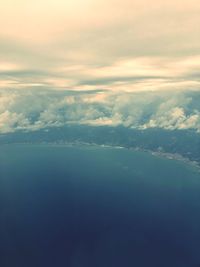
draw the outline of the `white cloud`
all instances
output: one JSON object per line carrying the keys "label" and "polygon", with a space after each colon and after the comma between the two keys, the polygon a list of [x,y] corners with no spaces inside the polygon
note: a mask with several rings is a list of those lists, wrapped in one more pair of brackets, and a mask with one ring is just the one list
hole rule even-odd
{"label": "white cloud", "polygon": [[128,127],[140,128],[145,129],[154,127],[158,127],[171,130],[176,129],[192,129],[200,131],[200,92],[194,91],[187,92],[179,91],[173,94],[167,91],[163,92],[148,92],[144,93],[138,92],[132,93],[104,91],[95,91],[77,92],[71,91],[67,92],[63,91],[53,91],[45,90],[43,91],[5,90],[0,93],[0,132],[2,133],[15,131],[20,129],[25,130],[36,130],[41,128],[63,126],[71,123],[93,125],[97,126],[104,125],[116,126],[121,125]]}
{"label": "white cloud", "polygon": [[168,129],[184,129],[191,128],[199,130],[199,117],[200,107],[195,103],[195,98],[199,97],[200,81],[199,75],[200,65],[200,5],[199,0],[170,0],[166,1],[156,0],[149,2],[145,0],[126,0],[122,1],[110,0],[76,0],[72,1],[60,0],[3,0],[1,4],[0,29],[0,132],[7,132],[19,129],[35,130],[43,127],[64,125],[68,123],[80,123],[96,125],[123,125],[127,127],[160,127]]}
{"label": "white cloud", "polygon": [[21,114],[13,113],[9,111],[6,111],[0,114],[0,132],[3,133],[12,132],[18,130],[26,130],[29,126],[29,122],[27,118],[26,118],[24,114]]}

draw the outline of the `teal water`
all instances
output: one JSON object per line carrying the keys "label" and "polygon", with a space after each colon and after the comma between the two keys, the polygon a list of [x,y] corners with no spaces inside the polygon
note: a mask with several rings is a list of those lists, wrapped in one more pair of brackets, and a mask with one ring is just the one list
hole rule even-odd
{"label": "teal water", "polygon": [[128,266],[144,267],[148,266],[169,267],[200,266],[200,173],[193,167],[178,161],[155,157],[148,153],[131,151],[126,149],[104,148],[96,146],[69,147],[65,146],[41,145],[6,145],[0,147],[0,266],[5,267],[58,267],[111,267]]}

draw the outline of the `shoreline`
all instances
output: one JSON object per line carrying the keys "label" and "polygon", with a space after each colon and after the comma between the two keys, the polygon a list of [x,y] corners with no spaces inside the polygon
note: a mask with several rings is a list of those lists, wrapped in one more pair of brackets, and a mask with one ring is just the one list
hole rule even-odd
{"label": "shoreline", "polygon": [[50,146],[67,147],[80,146],[108,148],[115,149],[122,149],[131,150],[137,152],[144,152],[149,153],[153,156],[163,158],[170,160],[174,160],[185,163],[186,164],[196,168],[200,173],[200,162],[195,161],[181,155],[182,154],[176,153],[172,153],[160,151],[155,151],[142,148],[138,147],[127,147],[118,145],[104,144],[91,143],[83,142],[41,142],[35,143],[27,142],[19,143],[21,142],[17,143],[9,143],[1,144],[2,146],[13,145],[46,145]]}

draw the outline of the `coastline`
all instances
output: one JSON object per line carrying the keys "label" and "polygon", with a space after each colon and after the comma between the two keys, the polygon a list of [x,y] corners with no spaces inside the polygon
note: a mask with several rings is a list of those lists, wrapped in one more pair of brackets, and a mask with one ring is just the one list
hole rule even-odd
{"label": "coastline", "polygon": [[20,143],[10,143],[0,144],[3,145],[44,145],[60,147],[84,146],[85,147],[97,147],[115,149],[125,149],[135,151],[150,153],[153,156],[163,158],[170,160],[174,160],[182,162],[193,167],[198,170],[199,173],[200,171],[200,162],[195,161],[181,155],[182,154],[176,153],[171,153],[160,151],[155,151],[138,147],[127,147],[118,145],[106,144],[101,144],[84,142],[77,141],[79,142],[44,142],[32,143],[26,142]]}
{"label": "coastline", "polygon": [[196,161],[193,161],[188,158],[184,157],[180,154],[176,153],[172,154],[174,153],[162,152],[157,151],[145,150],[150,153],[151,153],[151,155],[158,157],[165,158],[169,160],[174,160],[179,161],[196,168],[200,173],[200,163]]}

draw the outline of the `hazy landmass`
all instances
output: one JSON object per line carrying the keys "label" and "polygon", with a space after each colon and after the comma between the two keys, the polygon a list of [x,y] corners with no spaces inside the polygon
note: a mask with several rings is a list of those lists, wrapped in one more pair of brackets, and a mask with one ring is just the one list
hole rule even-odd
{"label": "hazy landmass", "polygon": [[166,130],[157,128],[151,129],[141,130],[122,127],[110,127],[106,126],[96,127],[80,125],[67,125],[69,126],[62,127],[46,128],[41,130],[29,132],[22,132],[20,131],[3,135],[0,135],[0,144],[23,143],[49,143],[65,145],[66,144],[93,144],[109,146],[122,147],[129,149],[148,151],[153,152],[153,155],[166,157],[170,159],[177,159],[183,161],[192,163],[194,165],[200,165],[200,134],[195,131],[189,130]]}

